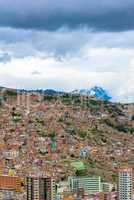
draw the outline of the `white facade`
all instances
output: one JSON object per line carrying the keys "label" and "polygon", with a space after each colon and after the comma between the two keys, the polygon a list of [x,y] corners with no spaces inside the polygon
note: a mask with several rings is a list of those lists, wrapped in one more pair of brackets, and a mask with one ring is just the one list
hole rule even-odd
{"label": "white facade", "polygon": [[122,200],[132,200],[132,169],[123,169],[119,171],[118,184],[118,196],[119,198],[117,199]]}
{"label": "white facade", "polygon": [[102,191],[105,192],[111,192],[113,188],[113,184],[104,182],[102,184]]}
{"label": "white facade", "polygon": [[93,194],[99,192],[101,192],[101,178],[98,176],[90,176],[92,177],[88,176],[90,177],[69,177],[68,182],[69,180],[69,184],[70,190],[77,190],[79,188],[83,188],[86,194]]}

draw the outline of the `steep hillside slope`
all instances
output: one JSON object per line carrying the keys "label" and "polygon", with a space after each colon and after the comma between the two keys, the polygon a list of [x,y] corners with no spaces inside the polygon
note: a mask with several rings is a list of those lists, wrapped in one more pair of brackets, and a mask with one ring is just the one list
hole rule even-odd
{"label": "steep hillside slope", "polygon": [[0,143],[1,165],[1,171],[7,171],[12,168],[15,174],[23,174],[24,176],[30,173],[43,173],[56,176],[59,179],[63,179],[71,174],[83,175],[91,173],[99,174],[106,180],[110,180],[114,181],[116,178],[116,170],[121,165],[134,162],[134,126],[133,105],[114,104],[107,101],[102,101],[92,97],[76,95],[63,94],[57,95],[51,95],[35,93],[30,93],[24,92],[18,93],[13,90],[9,90],[1,94],[0,117],[0,130],[1,138]]}

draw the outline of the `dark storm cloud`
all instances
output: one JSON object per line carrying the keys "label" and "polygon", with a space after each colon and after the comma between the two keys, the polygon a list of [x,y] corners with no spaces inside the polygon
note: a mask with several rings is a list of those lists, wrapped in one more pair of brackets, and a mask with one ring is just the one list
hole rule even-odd
{"label": "dark storm cloud", "polygon": [[7,26],[17,28],[31,29],[50,30],[55,30],[63,26],[67,26],[71,28],[75,28],[81,26],[87,26],[96,30],[118,31],[134,29],[134,19],[133,21],[134,13],[134,1],[132,0],[72,0],[29,0],[30,1],[25,0],[21,1],[17,0],[0,0],[0,26]]}

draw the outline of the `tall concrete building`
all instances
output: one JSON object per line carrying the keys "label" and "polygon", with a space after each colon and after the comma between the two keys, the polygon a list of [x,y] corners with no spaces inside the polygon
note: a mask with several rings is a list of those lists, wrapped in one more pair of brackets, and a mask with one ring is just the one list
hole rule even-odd
{"label": "tall concrete building", "polygon": [[85,177],[70,177],[68,178],[70,190],[72,191],[76,191],[81,188],[83,188],[86,194],[93,194],[97,192],[101,192],[101,178],[98,176],[89,176]]}
{"label": "tall concrete building", "polygon": [[118,175],[118,199],[121,200],[132,200],[132,188],[133,190],[132,183],[132,169],[130,168],[123,168],[119,170]]}
{"label": "tall concrete building", "polygon": [[55,200],[55,195],[56,197],[55,190],[55,181],[50,177],[27,177],[27,200]]}

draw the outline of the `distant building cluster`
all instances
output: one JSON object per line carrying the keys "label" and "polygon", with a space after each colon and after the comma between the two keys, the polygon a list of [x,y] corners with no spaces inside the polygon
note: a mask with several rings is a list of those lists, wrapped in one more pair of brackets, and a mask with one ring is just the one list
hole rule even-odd
{"label": "distant building cluster", "polygon": [[131,168],[125,167],[127,168],[120,168],[118,172],[118,180],[117,184],[108,183],[102,181],[100,176],[70,176],[66,181],[62,181],[56,182],[54,177],[37,176],[29,175],[24,179],[20,177],[10,175],[6,175],[0,176],[0,200],[133,200],[134,187],[133,186],[133,172]]}
{"label": "distant building cluster", "polygon": [[[116,106],[111,103],[105,102],[105,109],[101,109],[101,101],[97,101],[93,98],[83,100],[88,107],[81,107],[79,97],[73,96],[62,95],[60,99],[55,96],[41,96],[41,103],[38,104],[39,94],[31,93],[31,108],[26,106],[25,96],[20,93],[18,98],[22,100],[22,105],[18,105],[13,94],[11,99],[6,96],[7,102],[10,101],[10,108],[2,105],[0,111],[1,116],[0,121],[0,135],[1,133],[0,143],[0,200],[133,200],[134,189],[133,172],[131,167],[120,168],[117,175],[117,169],[125,163],[134,165],[134,144],[132,128],[133,123],[128,117],[126,105],[122,107],[121,105]],[[75,107],[73,102],[75,102]]]}

